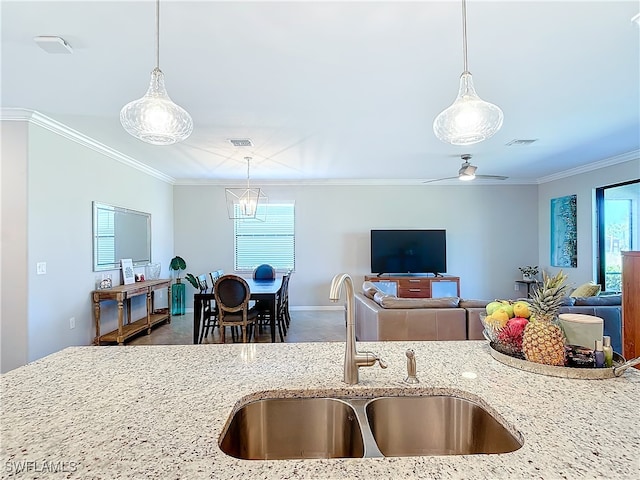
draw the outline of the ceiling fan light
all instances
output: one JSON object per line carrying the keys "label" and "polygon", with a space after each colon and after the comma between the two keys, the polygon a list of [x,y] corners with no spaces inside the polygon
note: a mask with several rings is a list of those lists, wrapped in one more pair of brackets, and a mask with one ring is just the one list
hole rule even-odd
{"label": "ceiling fan light", "polygon": [[501,127],[503,123],[503,112],[498,106],[482,100],[477,94],[473,84],[472,75],[468,72],[463,72],[460,78],[460,86],[458,95],[453,104],[439,114],[434,121],[433,128],[436,137],[442,141],[454,145],[469,145],[483,141],[493,136]]}
{"label": "ceiling fan light", "polygon": [[185,110],[170,99],[166,91],[164,83],[164,76],[161,70],[157,67],[152,71],[149,88],[144,96],[125,105],[120,112],[120,120],[123,127],[129,134],[147,143],[158,145],[170,145],[185,140],[193,131],[193,122],[191,117]]}
{"label": "ceiling fan light", "polygon": [[477,167],[466,162],[465,162],[459,170],[458,175],[459,180],[466,181],[475,179],[475,174]]}

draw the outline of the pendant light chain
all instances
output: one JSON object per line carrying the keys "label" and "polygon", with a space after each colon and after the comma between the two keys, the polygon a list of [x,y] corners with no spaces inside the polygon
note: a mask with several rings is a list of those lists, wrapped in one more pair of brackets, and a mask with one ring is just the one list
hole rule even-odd
{"label": "pendant light chain", "polygon": [[466,0],[462,0],[462,12],[463,20],[462,24],[463,28],[463,52],[464,66],[463,64],[464,69],[463,73],[468,73],[467,46],[467,36],[466,13]]}
{"label": "pendant light chain", "polygon": [[247,161],[247,190],[250,190],[250,163],[251,157],[245,157],[245,158]]}
{"label": "pendant light chain", "polygon": [[160,23],[159,19],[160,17],[159,13],[160,5],[160,0],[156,0],[156,68],[160,69],[159,68],[159,57],[160,59],[159,51],[159,47],[160,27]]}

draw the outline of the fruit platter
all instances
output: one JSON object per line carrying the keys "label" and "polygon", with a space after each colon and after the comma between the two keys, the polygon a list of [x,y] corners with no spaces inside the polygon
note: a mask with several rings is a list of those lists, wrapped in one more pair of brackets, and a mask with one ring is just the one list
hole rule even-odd
{"label": "fruit platter", "polygon": [[486,313],[480,315],[484,330],[484,336],[488,340],[492,357],[502,363],[521,370],[546,375],[566,378],[595,379],[613,378],[621,375],[629,367],[640,363],[640,357],[627,362],[620,354],[612,352],[606,365],[598,364],[593,350],[582,346],[568,345],[563,331],[558,321],[558,312],[568,289],[566,275],[561,271],[553,277],[543,274],[543,282],[541,287],[535,291],[527,301],[496,300],[486,305]]}

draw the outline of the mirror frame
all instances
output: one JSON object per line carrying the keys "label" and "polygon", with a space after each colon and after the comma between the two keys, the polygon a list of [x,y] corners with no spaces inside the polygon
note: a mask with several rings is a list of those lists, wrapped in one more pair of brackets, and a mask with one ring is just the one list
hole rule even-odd
{"label": "mirror frame", "polygon": [[[146,265],[151,262],[151,214],[143,212],[93,201],[93,271],[99,271],[121,269],[120,259],[125,258],[131,258],[134,266],[139,266]],[[98,221],[99,211],[105,211],[114,212],[114,225],[113,244],[114,255],[113,262],[109,261],[100,261],[98,253],[99,242]],[[146,241],[142,240],[135,246],[125,244],[136,239],[136,233],[124,231],[118,238],[117,226],[123,227],[132,226],[139,230],[146,229]],[[136,252],[145,252],[139,255],[135,255]],[[137,256],[147,258],[133,258]],[[131,237],[127,239],[127,234]]]}

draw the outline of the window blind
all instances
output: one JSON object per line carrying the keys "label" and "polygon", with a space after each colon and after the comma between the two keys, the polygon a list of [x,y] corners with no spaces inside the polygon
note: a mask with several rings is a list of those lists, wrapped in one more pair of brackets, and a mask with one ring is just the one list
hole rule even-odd
{"label": "window blind", "polygon": [[257,216],[264,216],[264,209],[266,209],[266,221],[261,221],[253,219],[234,219],[234,241],[235,259],[234,266],[236,271],[251,271],[260,264],[270,264],[277,270],[293,270],[295,266],[295,225],[294,204],[270,204],[258,206]]}

